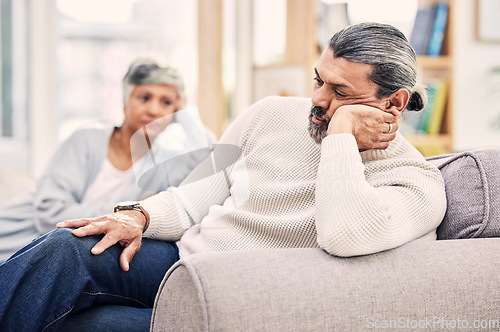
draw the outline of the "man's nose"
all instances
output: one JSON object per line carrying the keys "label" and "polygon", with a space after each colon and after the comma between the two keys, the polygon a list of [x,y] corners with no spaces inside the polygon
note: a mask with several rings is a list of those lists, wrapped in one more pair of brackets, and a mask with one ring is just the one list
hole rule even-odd
{"label": "man's nose", "polygon": [[320,107],[325,110],[328,110],[331,102],[330,95],[326,93],[324,86],[321,86],[323,87],[318,88],[313,91],[313,95],[311,100],[313,105]]}

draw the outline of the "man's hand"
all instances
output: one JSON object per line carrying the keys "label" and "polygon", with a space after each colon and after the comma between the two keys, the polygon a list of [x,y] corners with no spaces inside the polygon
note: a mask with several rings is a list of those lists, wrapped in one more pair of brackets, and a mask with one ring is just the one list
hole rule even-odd
{"label": "man's hand", "polygon": [[145,223],[145,217],[141,212],[133,210],[125,210],[95,218],[89,218],[69,220],[57,224],[58,229],[66,227],[76,228],[72,233],[78,237],[82,237],[90,235],[105,234],[105,236],[92,248],[91,252],[96,255],[100,254],[113,245],[118,243],[124,248],[120,258],[120,266],[125,271],[129,271],[129,265],[136,252],[140,249],[142,239],[142,235]]}
{"label": "man's hand", "polygon": [[339,133],[350,133],[355,136],[359,150],[378,149],[386,149],[391,141],[396,137],[396,132],[399,127],[399,118],[402,113],[395,108],[384,111],[375,107],[364,105],[345,105],[338,108],[335,112],[328,126],[327,135]]}

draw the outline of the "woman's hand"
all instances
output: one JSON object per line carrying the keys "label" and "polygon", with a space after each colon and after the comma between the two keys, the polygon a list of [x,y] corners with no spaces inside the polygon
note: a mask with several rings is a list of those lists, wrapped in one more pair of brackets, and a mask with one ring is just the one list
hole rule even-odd
{"label": "woman's hand", "polygon": [[355,136],[359,150],[378,149],[386,149],[391,141],[396,137],[396,132],[399,127],[399,119],[401,112],[394,108],[385,111],[378,108],[366,105],[345,105],[338,108],[332,117],[327,130],[327,135],[339,133],[350,133]]}
{"label": "woman's hand", "polygon": [[126,210],[94,218],[88,218],[69,220],[61,222],[56,225],[59,228],[69,227],[74,229],[73,234],[78,237],[82,237],[90,235],[105,234],[105,236],[92,248],[91,252],[95,255],[100,254],[113,245],[118,243],[124,248],[120,257],[120,266],[124,271],[128,271],[130,262],[134,256],[140,249],[143,231],[146,221],[144,216],[141,212],[133,210]]}

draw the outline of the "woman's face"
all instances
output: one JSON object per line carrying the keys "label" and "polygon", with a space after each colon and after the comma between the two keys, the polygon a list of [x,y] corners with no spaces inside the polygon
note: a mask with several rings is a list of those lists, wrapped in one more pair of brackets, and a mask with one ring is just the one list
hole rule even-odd
{"label": "woman's face", "polygon": [[132,134],[147,125],[148,134],[154,136],[164,130],[168,124],[172,122],[173,114],[183,106],[183,101],[176,88],[170,85],[162,84],[149,84],[145,85],[134,85],[129,96],[128,100],[125,100],[124,109],[125,120],[123,126],[127,128]]}

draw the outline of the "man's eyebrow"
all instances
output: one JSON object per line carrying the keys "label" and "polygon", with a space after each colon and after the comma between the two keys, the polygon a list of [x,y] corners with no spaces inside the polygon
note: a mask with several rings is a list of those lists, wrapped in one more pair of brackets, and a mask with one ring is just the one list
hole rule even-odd
{"label": "man's eyebrow", "polygon": [[345,84],[336,83],[326,82],[323,81],[317,70],[317,68],[314,68],[315,73],[318,78],[324,82],[322,83],[324,83],[333,87],[349,88],[349,86]]}
{"label": "man's eyebrow", "polygon": [[317,70],[317,68],[314,68],[315,73],[318,78],[320,78],[320,76]]}

